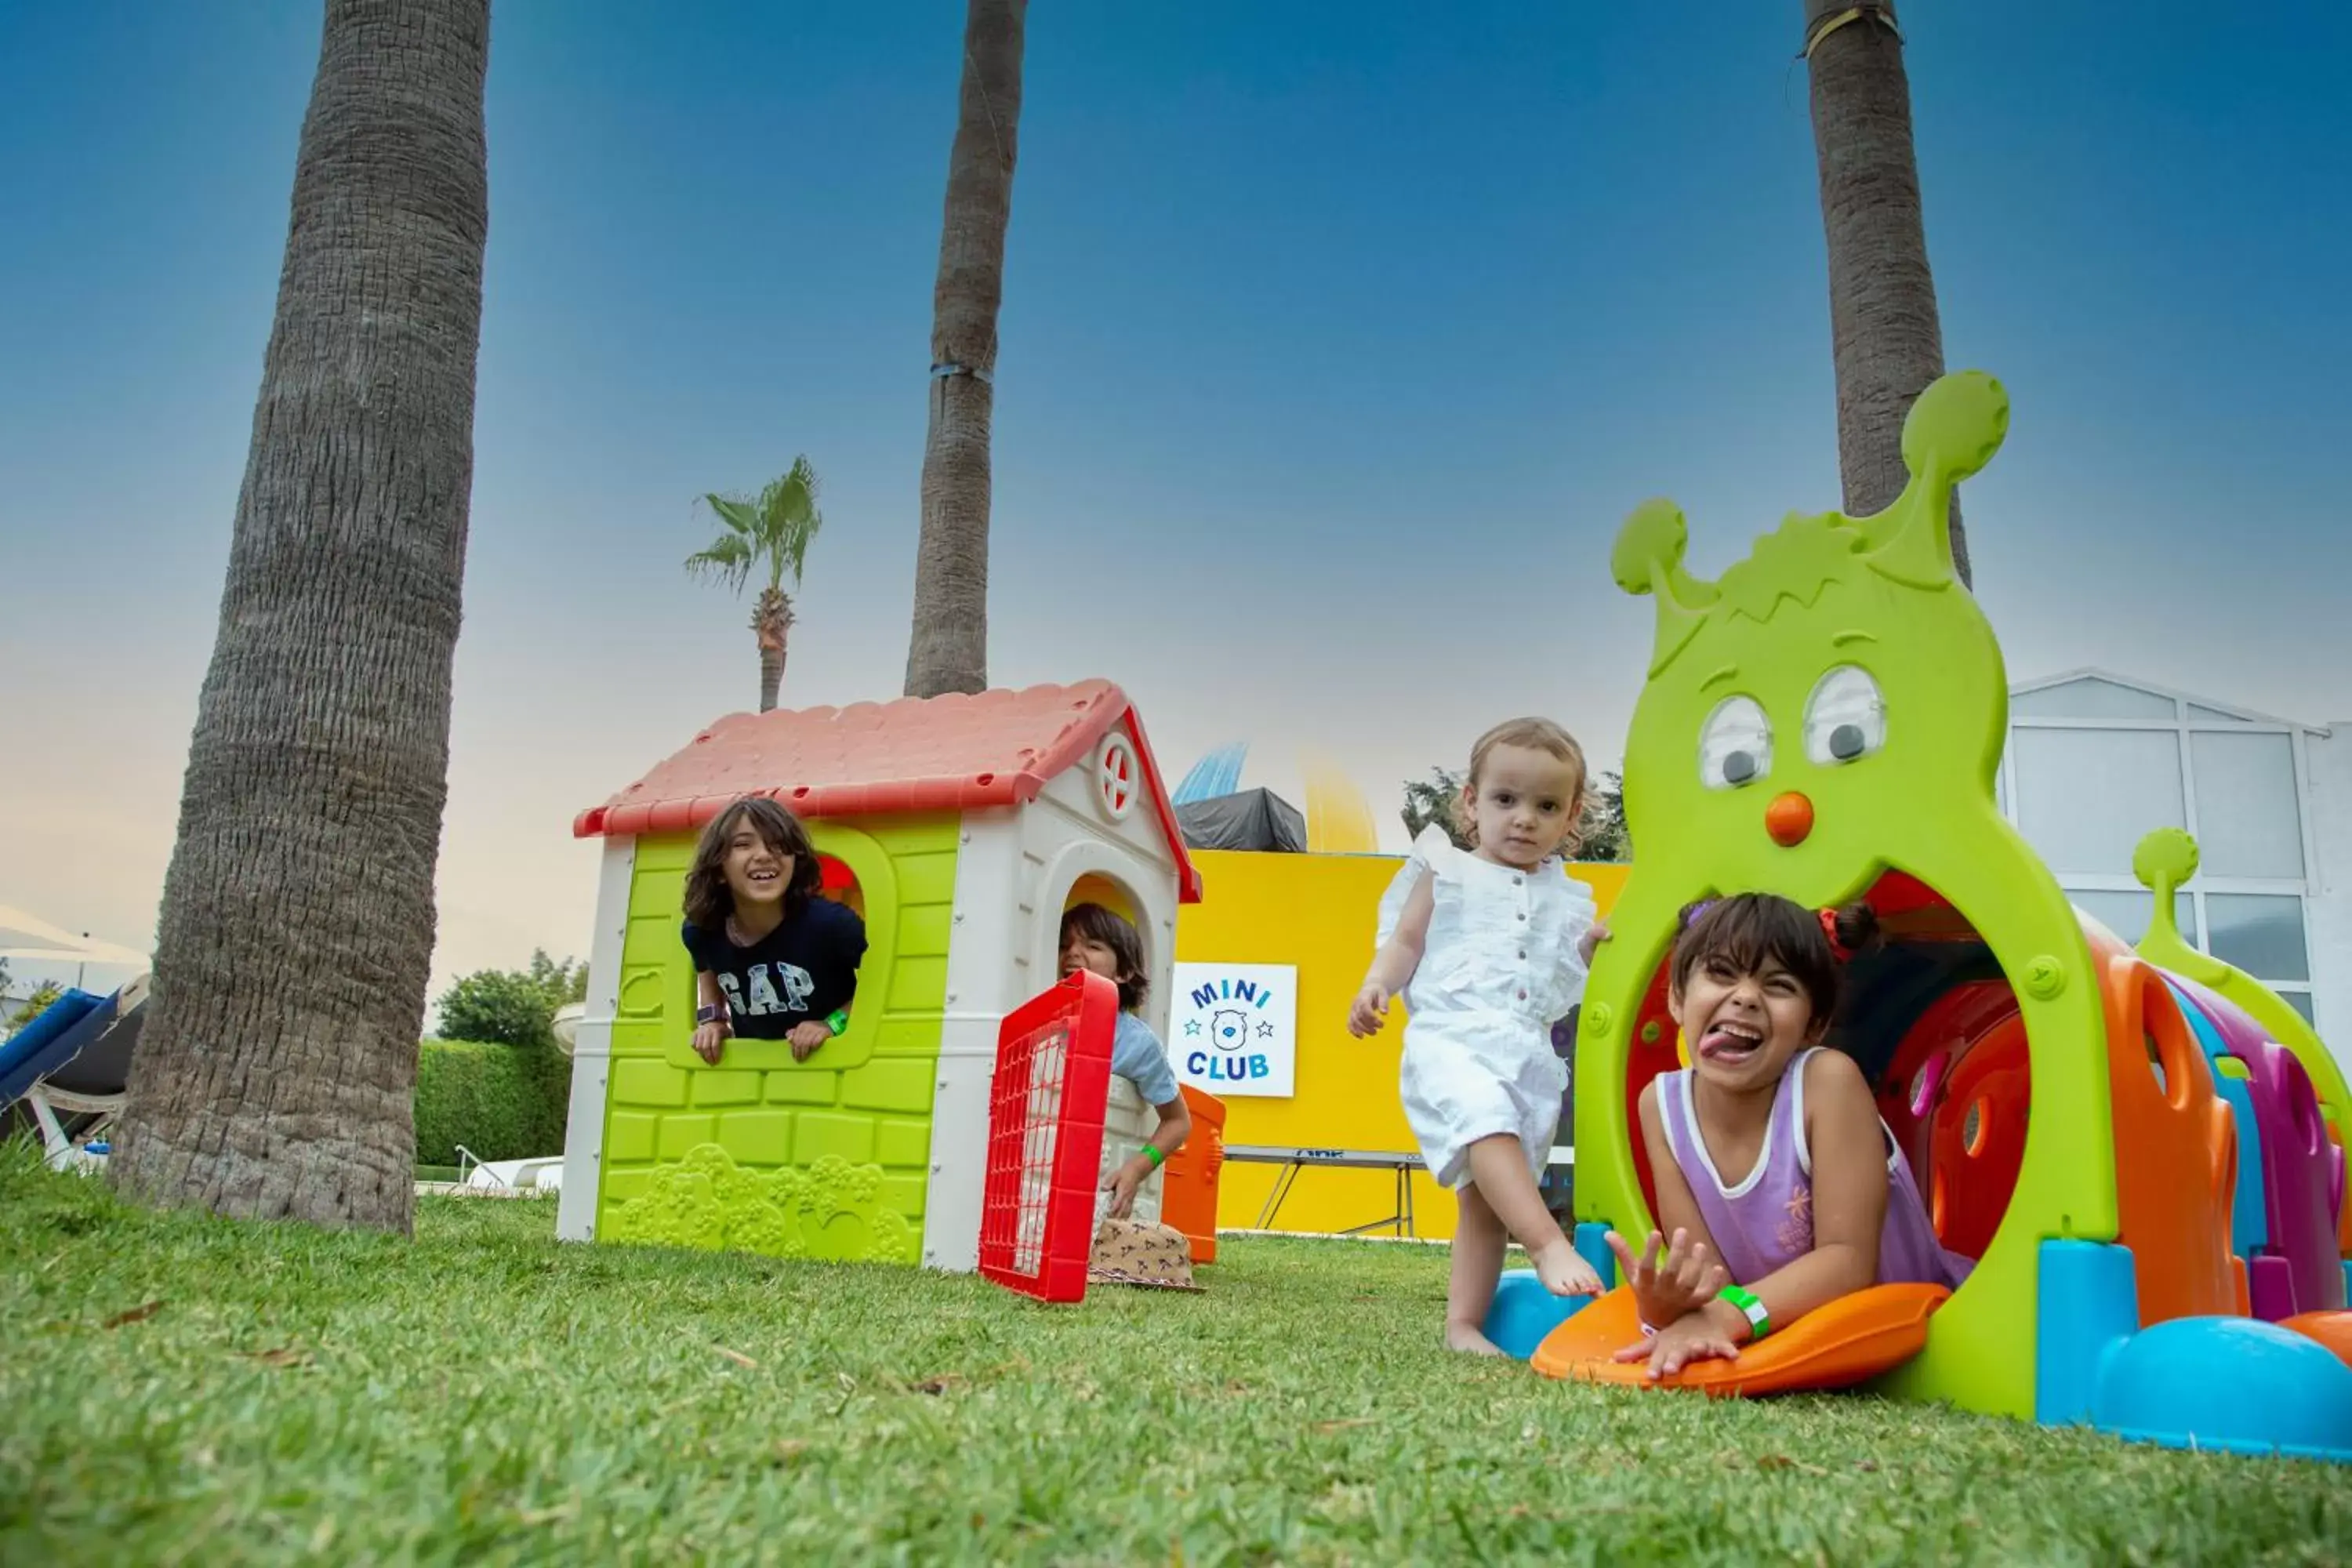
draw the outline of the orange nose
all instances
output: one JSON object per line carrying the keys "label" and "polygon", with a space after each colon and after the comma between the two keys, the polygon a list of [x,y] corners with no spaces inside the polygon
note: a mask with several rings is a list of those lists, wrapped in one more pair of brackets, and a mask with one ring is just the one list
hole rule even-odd
{"label": "orange nose", "polygon": [[1810,799],[1801,793],[1789,792],[1780,795],[1769,804],[1765,814],[1765,823],[1768,832],[1774,841],[1783,847],[1793,847],[1808,838],[1814,824],[1814,810]]}

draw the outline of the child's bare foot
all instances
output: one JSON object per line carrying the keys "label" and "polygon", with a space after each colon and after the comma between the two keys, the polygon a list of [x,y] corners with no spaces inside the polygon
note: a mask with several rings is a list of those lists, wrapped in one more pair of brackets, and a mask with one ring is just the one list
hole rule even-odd
{"label": "child's bare foot", "polygon": [[1447,1348],[1461,1352],[1484,1355],[1502,1355],[1501,1350],[1475,1325],[1449,1321],[1446,1325],[1444,1338]]}
{"label": "child's bare foot", "polygon": [[1565,1237],[1529,1256],[1539,1282],[1555,1296],[1599,1295],[1603,1286],[1596,1270],[1575,1249]]}

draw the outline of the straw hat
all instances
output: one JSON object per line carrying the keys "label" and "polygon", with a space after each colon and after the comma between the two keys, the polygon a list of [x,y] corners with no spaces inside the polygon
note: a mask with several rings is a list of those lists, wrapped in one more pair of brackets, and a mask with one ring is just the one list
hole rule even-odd
{"label": "straw hat", "polygon": [[1125,1284],[1188,1290],[1200,1289],[1193,1278],[1189,1239],[1180,1231],[1164,1225],[1107,1217],[1099,1221],[1088,1263],[1088,1282]]}

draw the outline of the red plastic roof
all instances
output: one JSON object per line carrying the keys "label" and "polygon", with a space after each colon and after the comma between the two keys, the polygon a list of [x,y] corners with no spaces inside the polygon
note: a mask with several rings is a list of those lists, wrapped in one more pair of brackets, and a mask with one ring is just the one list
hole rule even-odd
{"label": "red plastic roof", "polygon": [[1201,888],[1140,721],[1118,686],[1104,679],[1078,683],[855,705],[728,715],[602,805],[582,811],[574,820],[575,837],[624,836],[698,829],[743,795],[768,795],[803,817],[883,815],[1020,805],[1035,799],[1048,782],[1073,765],[1090,763],[1101,738],[1126,721],[1161,832],[1177,863],[1181,901],[1198,902]]}

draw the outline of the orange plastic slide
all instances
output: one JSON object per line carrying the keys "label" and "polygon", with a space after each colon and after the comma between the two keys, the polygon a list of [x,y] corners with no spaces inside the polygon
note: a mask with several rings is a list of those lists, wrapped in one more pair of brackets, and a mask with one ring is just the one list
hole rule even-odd
{"label": "orange plastic slide", "polygon": [[2302,1313],[2284,1320],[2279,1326],[2303,1334],[2320,1342],[2348,1364],[2352,1364],[2352,1310],[2330,1310]]}
{"label": "orange plastic slide", "polygon": [[1737,1359],[1703,1361],[1670,1377],[1652,1381],[1645,1362],[1616,1363],[1615,1352],[1643,1338],[1632,1289],[1620,1286],[1569,1318],[1545,1338],[1530,1360],[1536,1372],[1556,1378],[1659,1388],[1696,1388],[1718,1396],[1749,1396],[1847,1386],[1896,1366],[1919,1352],[1927,1342],[1929,1316],[1951,1293],[1943,1287],[1916,1283],[1874,1286],[1832,1302],[1741,1349]]}

